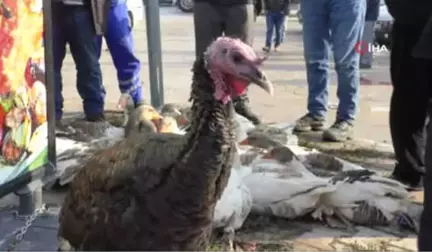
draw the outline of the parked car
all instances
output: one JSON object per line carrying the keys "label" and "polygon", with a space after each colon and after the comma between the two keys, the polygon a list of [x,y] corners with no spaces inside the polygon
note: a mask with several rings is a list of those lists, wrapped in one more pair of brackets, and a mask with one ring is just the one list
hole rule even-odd
{"label": "parked car", "polygon": [[137,21],[140,21],[144,19],[144,5],[142,0],[126,0],[126,2],[128,9],[129,22],[131,27],[133,28]]}
{"label": "parked car", "polygon": [[173,5],[175,5],[181,10],[184,12],[190,13],[188,12],[193,12],[193,0],[173,0]]}
{"label": "parked car", "polygon": [[375,42],[379,44],[380,45],[390,46],[391,44],[391,32],[394,20],[392,16],[390,14],[386,5],[385,4],[384,0],[381,0],[380,7],[380,11],[378,19],[375,26]]}

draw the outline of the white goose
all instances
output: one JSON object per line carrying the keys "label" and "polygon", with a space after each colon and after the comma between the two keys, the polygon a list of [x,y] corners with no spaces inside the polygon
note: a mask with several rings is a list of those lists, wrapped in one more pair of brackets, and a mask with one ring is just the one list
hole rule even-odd
{"label": "white goose", "polygon": [[264,149],[269,149],[267,153],[259,156],[250,164],[252,173],[242,178],[251,191],[253,200],[252,212],[286,218],[292,219],[300,217],[313,212],[318,206],[322,195],[334,191],[335,187],[328,183],[327,179],[317,177],[307,169],[289,148],[274,140],[269,136],[260,132],[250,133],[247,139],[248,143],[256,147]]}
{"label": "white goose", "polygon": [[380,176],[374,172],[365,169],[363,170],[353,170],[340,172],[329,180],[329,183],[336,186],[336,190],[322,197],[321,206],[312,214],[314,218],[321,219],[333,216],[337,217],[347,228],[352,228],[351,223],[371,226],[380,225],[386,225],[393,223],[415,231],[418,231],[417,222],[408,214],[408,209],[411,204],[410,196],[404,185],[394,180]]}
{"label": "white goose", "polygon": [[[397,224],[416,230],[417,226],[415,221],[408,214],[408,207],[410,206],[409,195],[404,186],[398,182],[381,176],[373,172],[339,159],[331,159],[331,156],[324,155],[320,157],[316,151],[311,154],[298,147],[289,148],[274,141],[266,134],[249,134],[248,141],[252,145],[271,149],[268,154],[257,158],[251,165],[253,173],[244,179],[246,184],[250,187],[254,201],[253,211],[270,214],[282,217],[293,218],[313,211],[312,217],[324,221],[331,226],[338,227],[342,225],[347,228],[352,228],[351,223],[366,225],[385,225],[393,221]],[[324,159],[338,167],[333,173],[319,167],[313,166],[321,162],[313,162],[313,159]],[[309,167],[303,166],[302,161],[289,149],[294,149],[294,152],[303,154],[303,160]],[[343,222],[335,222],[333,216]],[[288,186],[288,190],[280,189]],[[324,177],[318,177],[314,174],[318,174]],[[314,156],[308,158],[306,154]],[[270,161],[264,159],[274,158]]]}

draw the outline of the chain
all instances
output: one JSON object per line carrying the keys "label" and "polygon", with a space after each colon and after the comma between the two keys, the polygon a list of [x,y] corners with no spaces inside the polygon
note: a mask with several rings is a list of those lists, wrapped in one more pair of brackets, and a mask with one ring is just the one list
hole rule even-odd
{"label": "chain", "polygon": [[[19,244],[28,230],[31,226],[38,216],[46,211],[46,205],[41,205],[43,206],[35,210],[35,212],[31,215],[23,217],[19,216],[16,211],[15,213],[14,213],[16,217],[14,217],[18,220],[23,220],[26,222],[23,226],[16,229],[4,237],[4,240],[7,241],[11,238],[9,237],[15,236],[14,238],[10,240],[8,245],[7,247],[7,251],[15,251],[16,246]],[[1,210],[5,210],[5,208],[1,208]],[[11,208],[9,206],[7,209]]]}

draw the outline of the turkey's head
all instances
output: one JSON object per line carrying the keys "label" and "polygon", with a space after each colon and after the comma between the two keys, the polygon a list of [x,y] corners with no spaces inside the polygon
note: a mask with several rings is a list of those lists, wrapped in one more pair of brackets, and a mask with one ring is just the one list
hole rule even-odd
{"label": "turkey's head", "polygon": [[241,40],[228,37],[219,37],[209,46],[204,54],[204,59],[205,65],[215,85],[215,98],[225,104],[233,98],[241,95],[245,93],[249,84],[254,83],[272,95],[273,93],[273,85],[261,69],[262,64],[267,58],[258,56],[251,46],[241,41]]}

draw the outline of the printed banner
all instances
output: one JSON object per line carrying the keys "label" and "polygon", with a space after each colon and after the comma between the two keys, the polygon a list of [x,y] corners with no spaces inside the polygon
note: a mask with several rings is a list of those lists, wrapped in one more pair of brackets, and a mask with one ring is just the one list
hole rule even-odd
{"label": "printed banner", "polygon": [[0,186],[10,182],[22,175],[44,166],[48,161],[48,145],[47,136],[48,132],[46,110],[46,87],[44,81],[44,53],[42,45],[43,40],[43,23],[42,0],[0,0],[0,148]]}

